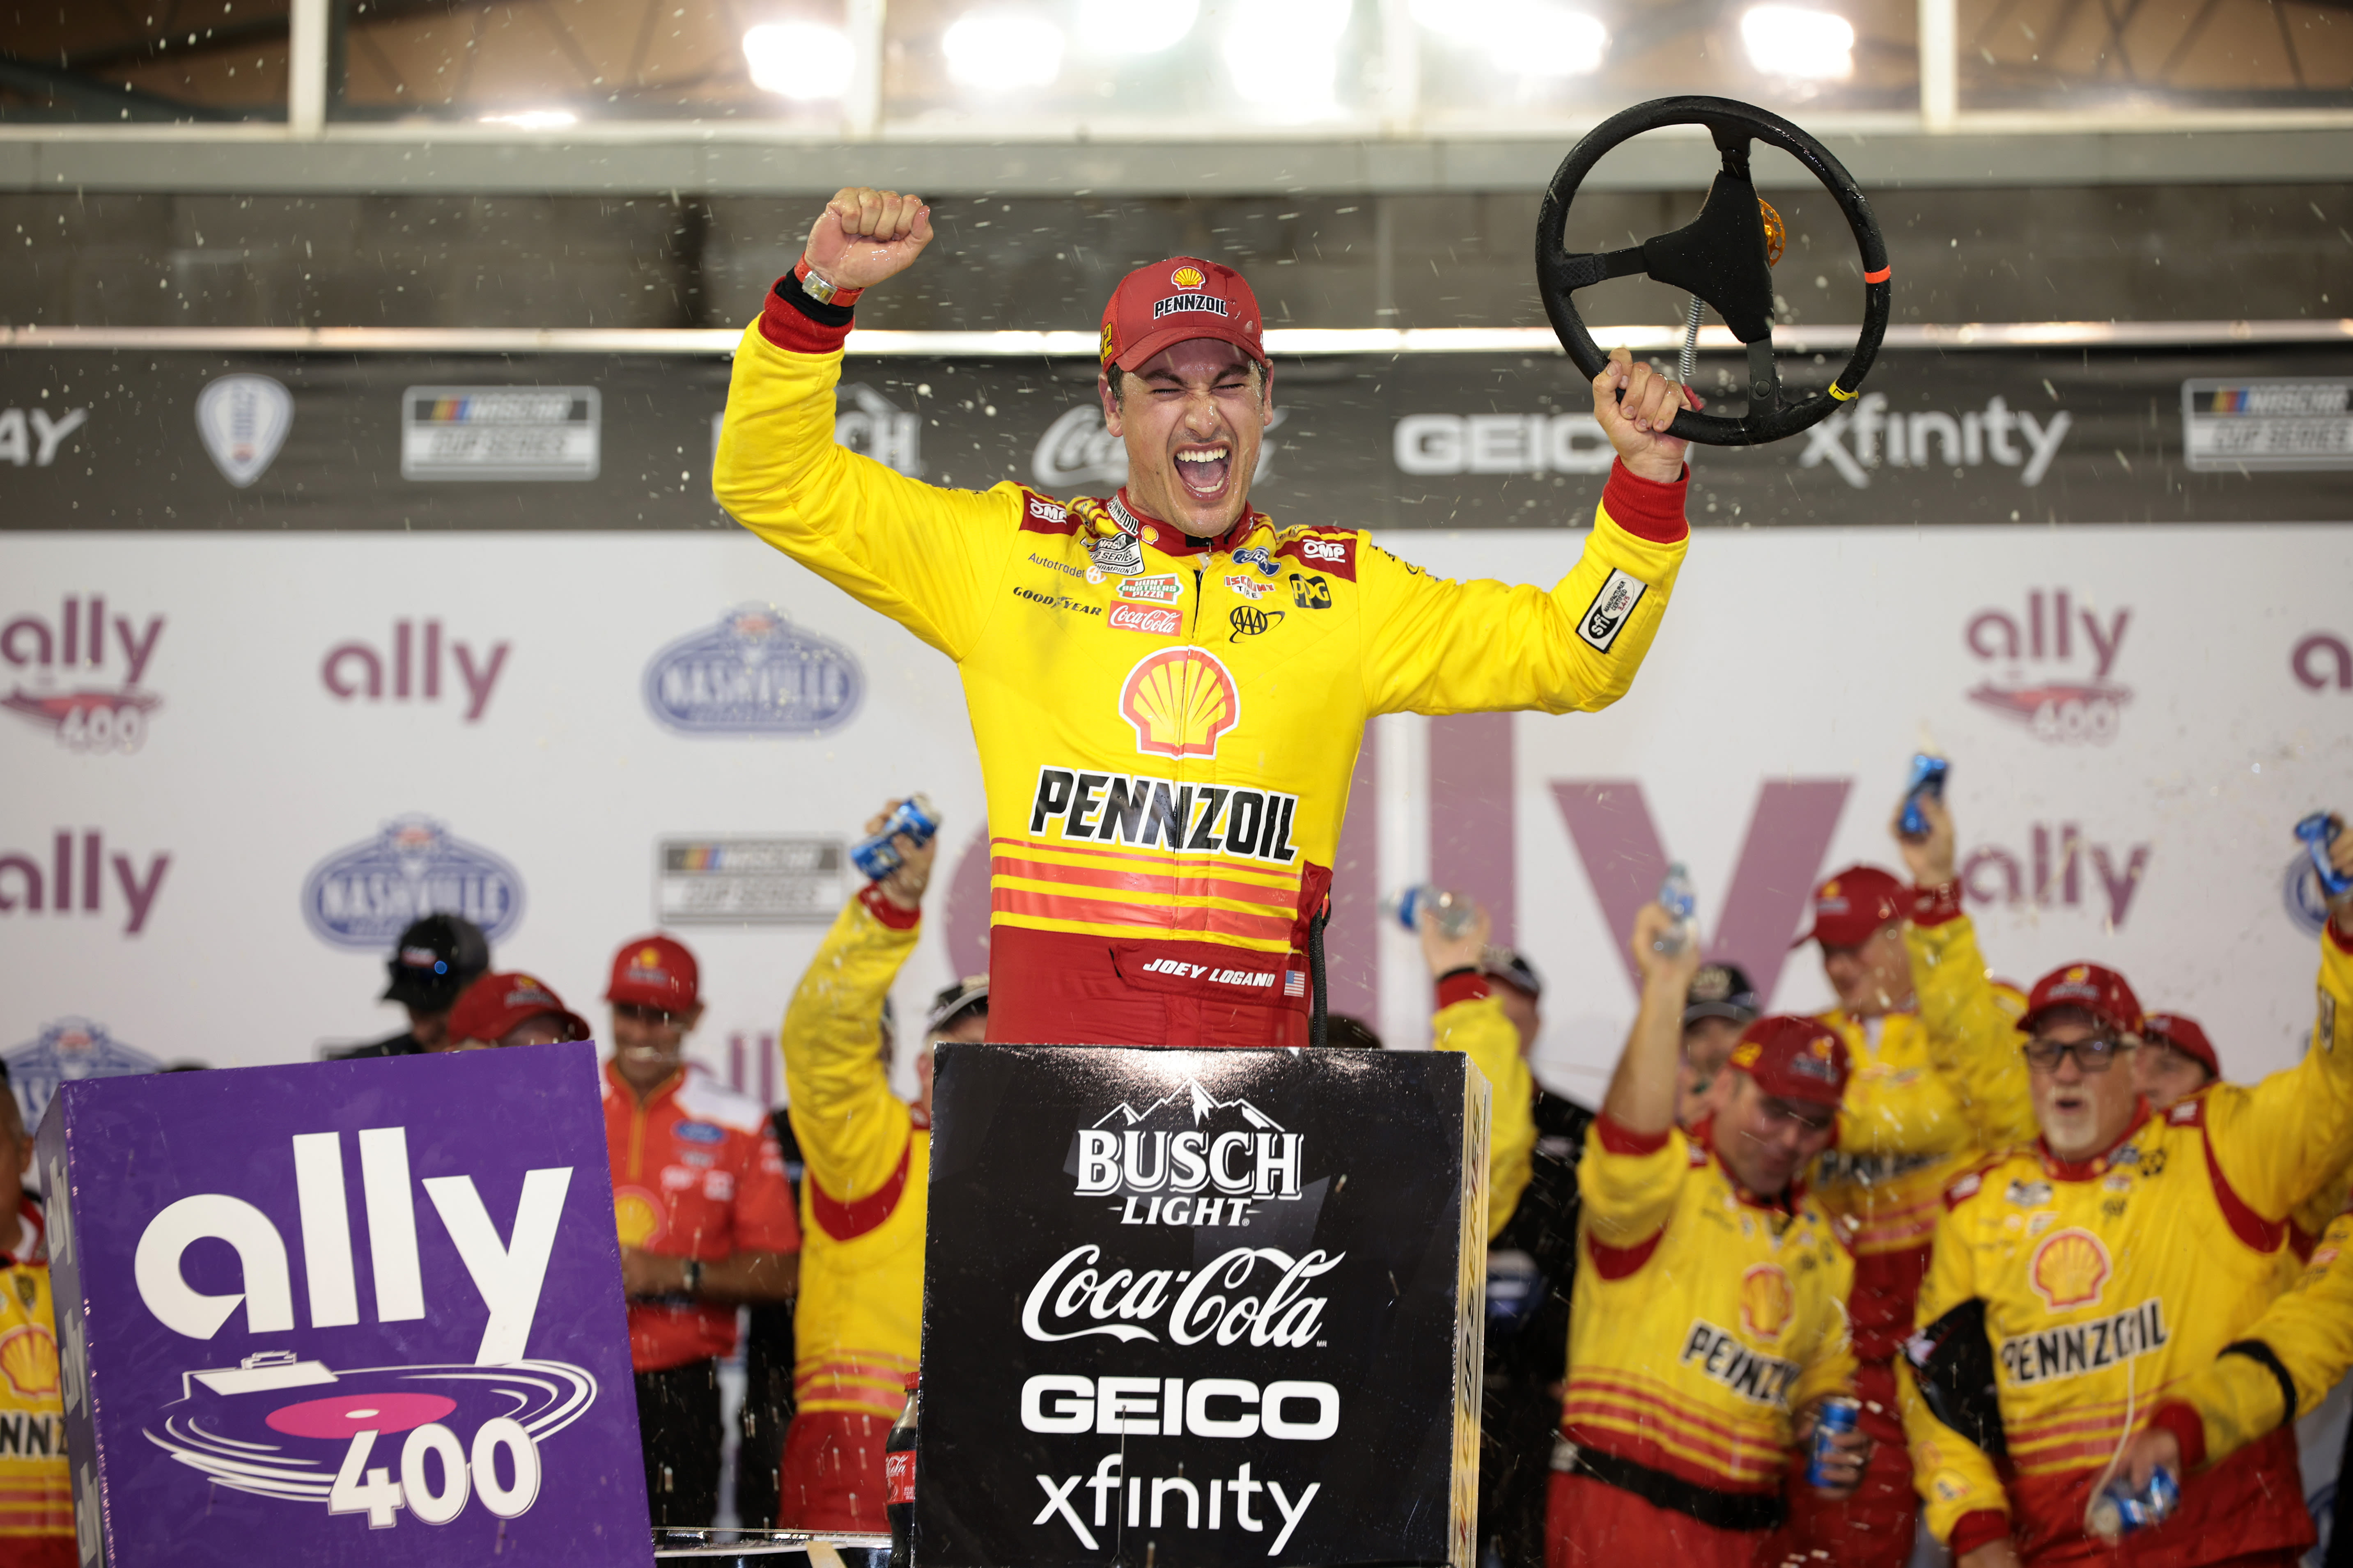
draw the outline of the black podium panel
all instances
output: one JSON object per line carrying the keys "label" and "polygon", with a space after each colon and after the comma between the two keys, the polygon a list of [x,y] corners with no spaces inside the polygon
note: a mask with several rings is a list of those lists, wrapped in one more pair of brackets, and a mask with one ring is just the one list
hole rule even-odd
{"label": "black podium panel", "polygon": [[1121,1563],[1162,1568],[1250,1563],[1471,1563],[1472,1550],[1486,1215],[1487,1082],[1461,1055],[942,1045],[937,1061],[928,1219],[915,1557],[923,1568]]}

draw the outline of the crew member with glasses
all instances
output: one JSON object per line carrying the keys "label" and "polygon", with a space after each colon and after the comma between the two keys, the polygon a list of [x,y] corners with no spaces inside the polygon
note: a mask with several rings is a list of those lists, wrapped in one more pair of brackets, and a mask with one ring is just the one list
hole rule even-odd
{"label": "crew member with glasses", "polygon": [[[2353,1152],[2353,936],[2342,916],[2323,934],[2318,1010],[2310,1048],[2297,1065],[2251,1086],[2215,1083],[2156,1113],[2138,1091],[2129,1058],[2145,1039],[2146,1019],[2131,986],[2115,971],[2084,962],[2055,969],[2034,986],[2020,1027],[2040,1139],[1960,1179],[1949,1188],[1900,1383],[1905,1431],[1929,1527],[1962,1568],[2063,1564],[2116,1557],[2087,1527],[2086,1510],[2137,1433],[2161,1418],[2168,1392],[2207,1367],[2256,1322],[2278,1293],[2290,1213]],[[2121,1558],[2139,1568],[2290,1565],[2314,1542],[2291,1426],[2275,1430],[2181,1481],[2180,1503],[2170,1518],[2131,1536]]]}

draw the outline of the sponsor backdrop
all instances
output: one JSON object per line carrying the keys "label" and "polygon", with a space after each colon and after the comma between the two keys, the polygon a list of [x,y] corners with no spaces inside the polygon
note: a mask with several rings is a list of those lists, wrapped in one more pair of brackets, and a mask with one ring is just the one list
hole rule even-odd
{"label": "sponsor backdrop", "polygon": [[[0,1051],[35,1113],[59,1081],[188,1058],[226,1065],[292,1061],[401,1026],[379,995],[391,936],[417,911],[457,909],[491,931],[500,963],[538,973],[593,1020],[612,952],[661,922],[702,956],[710,1011],[691,1048],[726,1079],[772,1090],[776,1020],[831,913],[853,888],[841,849],[890,795],[928,790],[946,826],[924,938],[901,984],[900,1017],[919,1018],[931,990],[982,964],[986,901],[977,774],[955,673],[945,659],[752,539],[736,531],[688,535],[12,534],[0,552]],[[1380,720],[1358,766],[1333,942],[1335,1001],[1409,1045],[1427,1038],[1427,980],[1409,938],[1376,921],[1373,898],[1427,876],[1481,895],[1552,983],[1539,1070],[1592,1100],[1632,1007],[1621,933],[1668,856],[1689,863],[1713,948],[1745,963],[1782,1007],[1821,1005],[1827,991],[1810,952],[1788,952],[1816,873],[1857,858],[1896,863],[1884,826],[1910,752],[1926,739],[1951,753],[1969,894],[1996,970],[2018,980],[2079,955],[2121,964],[2149,1002],[2201,1016],[2238,1076],[2292,1061],[2308,1018],[2318,907],[2288,828],[2317,805],[2353,805],[2353,525],[1702,531],[1653,653],[1629,699],[1604,714]],[[1397,531],[1385,543],[1435,572],[1552,582],[1580,546],[1575,531]]]}

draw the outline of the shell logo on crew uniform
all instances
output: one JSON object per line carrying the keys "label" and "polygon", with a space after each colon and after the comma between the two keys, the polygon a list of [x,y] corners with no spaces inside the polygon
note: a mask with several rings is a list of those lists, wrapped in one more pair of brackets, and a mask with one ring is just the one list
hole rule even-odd
{"label": "shell logo on crew uniform", "polygon": [[1794,1312],[1794,1293],[1786,1272],[1777,1264],[1760,1264],[1748,1268],[1743,1276],[1739,1294],[1742,1328],[1753,1337],[1768,1342],[1778,1341]]}
{"label": "shell logo on crew uniform", "polygon": [[637,1188],[624,1187],[615,1191],[615,1208],[618,1240],[623,1247],[643,1247],[657,1237],[663,1227],[663,1206],[659,1199]]}
{"label": "shell logo on crew uniform", "polygon": [[1172,272],[1170,279],[1172,286],[1184,289],[1196,289],[1203,287],[1206,282],[1205,275],[1197,268],[1188,265],[1179,267]]}
{"label": "shell logo on crew uniform", "polygon": [[35,1324],[16,1328],[0,1341],[0,1375],[5,1375],[12,1391],[20,1397],[34,1397],[57,1394],[60,1390],[58,1350],[50,1331]]}
{"label": "shell logo on crew uniform", "polygon": [[2030,1282],[2050,1310],[2057,1311],[2096,1302],[2113,1269],[2105,1246],[2092,1232],[2070,1227],[2049,1236],[2036,1249],[2030,1268]]}
{"label": "shell logo on crew uniform", "polygon": [[1149,654],[1132,668],[1123,685],[1118,705],[1120,713],[1135,730],[1139,752],[1177,759],[1191,756],[1214,758],[1219,740],[1239,722],[1240,706],[1238,689],[1229,672],[1215,656],[1201,648],[1183,646]]}

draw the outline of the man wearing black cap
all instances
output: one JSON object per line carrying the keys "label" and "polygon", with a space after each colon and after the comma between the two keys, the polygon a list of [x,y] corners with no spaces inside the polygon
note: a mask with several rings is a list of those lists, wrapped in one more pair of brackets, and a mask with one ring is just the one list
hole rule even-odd
{"label": "man wearing black cap", "polygon": [[1708,963],[1699,969],[1689,989],[1683,1018],[1682,1053],[1677,1076],[1677,1125],[1688,1131],[1709,1113],[1715,1084],[1746,1026],[1761,1016],[1761,1006],[1753,984],[1739,966]]}
{"label": "man wearing black cap", "polygon": [[448,1049],[456,1043],[448,1037],[448,1016],[459,995],[491,966],[491,951],[486,936],[475,924],[451,913],[431,913],[405,929],[386,963],[390,981],[382,999],[401,1004],[409,1014],[409,1028],[389,1037],[335,1054],[342,1059],[407,1055]]}

